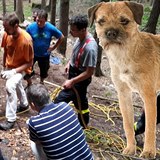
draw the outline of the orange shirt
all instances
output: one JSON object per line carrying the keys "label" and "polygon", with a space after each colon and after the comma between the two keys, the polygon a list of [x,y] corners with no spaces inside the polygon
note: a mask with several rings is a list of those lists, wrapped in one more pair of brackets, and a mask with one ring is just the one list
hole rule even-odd
{"label": "orange shirt", "polygon": [[[32,40],[31,36],[25,31],[21,29],[20,35],[19,36],[16,40],[12,38],[12,36],[11,35],[7,35],[6,31],[3,36],[2,41],[1,47],[3,47],[5,52],[6,56],[5,66],[8,68],[15,68],[20,66],[24,64],[32,61],[34,57],[34,54]],[[32,67],[30,67],[25,70],[26,73],[31,73]]]}

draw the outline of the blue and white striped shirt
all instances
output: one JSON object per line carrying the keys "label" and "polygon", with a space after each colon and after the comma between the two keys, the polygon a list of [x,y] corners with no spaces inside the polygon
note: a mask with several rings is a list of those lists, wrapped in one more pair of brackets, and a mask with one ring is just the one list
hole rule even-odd
{"label": "blue and white striped shirt", "polygon": [[34,116],[30,118],[28,125],[29,125],[30,137],[31,140],[37,142],[35,141],[40,141],[42,145],[48,159],[53,160],[60,160],[58,159],[65,160],[93,160],[93,157],[91,152],[85,139],[85,136],[77,118],[73,110],[67,103],[63,102],[56,104],[52,103],[44,107],[37,116]]}

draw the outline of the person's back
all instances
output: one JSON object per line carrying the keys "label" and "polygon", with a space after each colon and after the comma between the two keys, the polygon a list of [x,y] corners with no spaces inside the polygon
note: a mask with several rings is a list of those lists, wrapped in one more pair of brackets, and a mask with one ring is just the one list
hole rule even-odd
{"label": "person's back", "polygon": [[78,160],[92,160],[93,158],[92,154],[85,139],[85,136],[77,118],[72,108],[67,103],[63,102],[56,104],[55,104],[51,102],[51,103],[44,105],[44,106],[40,111],[38,115],[36,116],[31,117],[28,123],[30,132],[30,139],[35,142],[39,141],[43,148],[44,152],[46,155],[48,159],[54,159],[59,160],[57,159]]}

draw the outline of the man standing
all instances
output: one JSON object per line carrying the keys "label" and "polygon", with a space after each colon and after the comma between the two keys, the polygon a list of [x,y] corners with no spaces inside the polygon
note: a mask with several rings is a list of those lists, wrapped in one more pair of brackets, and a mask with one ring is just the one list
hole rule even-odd
{"label": "man standing", "polygon": [[[68,80],[65,81],[63,85],[64,89],[63,89],[55,100],[54,102],[57,103],[63,101],[67,102],[67,103],[72,100],[78,112],[78,118],[80,122],[80,124],[84,127],[86,127],[89,122],[89,111],[88,100],[86,96],[87,92],[87,88],[91,81],[91,78],[93,74],[94,70],[96,66],[98,47],[96,42],[93,37],[87,30],[88,25],[88,21],[87,16],[83,15],[79,15],[71,18],[69,22],[70,26],[70,32],[73,37],[78,37],[77,41],[75,43],[72,54],[71,59],[68,63],[65,69],[65,72],[70,74],[69,75]],[[81,107],[79,106],[77,94],[74,92],[77,91],[80,98],[79,100],[81,104]],[[75,88],[77,90],[72,90]]]}
{"label": "man standing", "polygon": [[[16,14],[14,13],[9,13],[11,14],[6,14],[3,19],[3,24],[5,33],[4,33],[1,46],[4,48],[3,63],[4,70],[1,73],[1,77],[6,80],[6,89],[7,93],[6,102],[6,115],[7,121],[3,123],[0,124],[0,129],[3,130],[7,130],[13,127],[16,120],[16,112],[28,109],[28,103],[27,99],[22,83],[23,76],[27,73],[28,74],[32,73],[31,72],[33,61],[33,55],[34,57],[33,50],[32,39],[28,33],[20,28],[19,25],[19,20]],[[17,95],[20,101],[20,104],[17,109]]]}
{"label": "man standing", "polygon": [[93,156],[85,139],[85,136],[76,116],[71,106],[64,102],[59,103],[55,104],[51,102],[50,96],[45,86],[41,84],[31,84],[26,90],[28,101],[32,109],[38,112],[38,115],[31,117],[27,122],[29,128],[31,144],[31,148],[36,157],[37,160],[44,160],[53,159],[58,160],[62,159],[69,160],[93,160]]}
{"label": "man standing", "polygon": [[[54,26],[51,23],[47,22],[48,15],[46,11],[44,10],[39,10],[37,13],[36,22],[34,22],[28,26],[26,30],[31,36],[33,40],[34,56],[34,65],[37,60],[38,64],[38,65],[40,69],[40,83],[42,83],[42,85],[44,80],[48,75],[49,63],[50,53],[59,46],[62,41],[64,37],[61,31],[60,31]],[[55,44],[50,44],[53,37],[55,37],[57,40]]]}

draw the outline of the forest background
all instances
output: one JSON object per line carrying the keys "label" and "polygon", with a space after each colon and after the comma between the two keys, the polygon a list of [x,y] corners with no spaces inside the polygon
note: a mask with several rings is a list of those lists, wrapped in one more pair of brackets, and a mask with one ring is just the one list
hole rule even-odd
{"label": "forest background", "polygon": [[[122,118],[118,107],[117,96],[114,86],[110,78],[110,68],[107,59],[99,45],[98,63],[97,64],[95,75],[88,91],[89,102],[91,113],[90,128],[85,131],[88,142],[96,160],[139,160],[138,155],[140,154],[143,143],[144,134],[140,135],[137,139],[137,155],[134,157],[123,156],[121,153],[125,145],[125,138],[122,123]],[[69,35],[68,20],[71,16],[78,14],[87,14],[87,9],[93,5],[102,1],[100,0],[36,0],[0,0],[0,17],[2,20],[4,13],[9,12],[16,11],[21,21],[20,25],[24,28],[30,22],[32,22],[32,12],[35,7],[47,9],[49,16],[49,21],[52,23],[64,33],[65,37],[64,44],[56,51],[52,54],[60,58],[62,63],[58,65],[52,64],[49,71],[49,76],[46,85],[51,93],[57,89],[57,86],[60,86],[66,78],[63,74],[64,66],[71,52],[74,41],[74,39]],[[0,131],[0,148],[6,160],[33,160],[35,159],[30,149],[28,138],[28,133],[25,122],[30,116],[36,114],[32,111],[18,116],[17,124],[12,130],[4,132],[5,131]],[[160,20],[159,16],[160,12],[160,0],[134,0],[144,5],[144,14],[140,30],[153,33],[153,34],[160,33]],[[5,113],[5,82],[0,78],[0,120],[3,121]],[[135,121],[140,114],[143,104],[136,93],[133,97],[135,108]],[[157,127],[157,159],[160,159],[160,127]],[[37,66],[36,70],[36,74],[32,81],[35,83],[39,83],[38,75],[39,71]],[[93,34],[98,42],[93,25],[93,27],[88,30]],[[2,62],[2,52],[0,52],[0,62]],[[0,29],[3,29],[1,25]],[[25,81],[23,85],[26,85]]]}
{"label": "forest background", "polygon": [[[34,9],[35,8],[42,8],[48,11],[49,15],[49,21],[62,31],[65,37],[64,41],[58,49],[59,52],[64,56],[66,56],[67,44],[67,42],[69,34],[68,23],[68,19],[73,15],[83,13],[83,14],[87,14],[87,9],[93,5],[100,2],[108,2],[109,0],[58,0],[1,0],[0,11],[2,12],[0,13],[1,17],[7,12],[15,11],[17,14],[21,22],[26,24],[27,21],[32,21],[32,20],[31,16]],[[144,14],[142,22],[142,24],[140,27],[141,30],[155,34],[160,32],[160,22],[159,18],[160,10],[160,0],[133,0],[134,2],[138,2],[143,4],[144,6]],[[98,61],[97,65],[95,75],[98,76],[104,75],[103,74],[101,70],[101,66],[102,50],[100,46],[99,47]],[[94,34],[94,36],[98,44],[98,39],[97,39],[95,31],[94,26],[89,30]],[[115,0],[111,0],[109,1],[117,1]],[[122,1],[124,0],[120,0],[118,1]]]}

